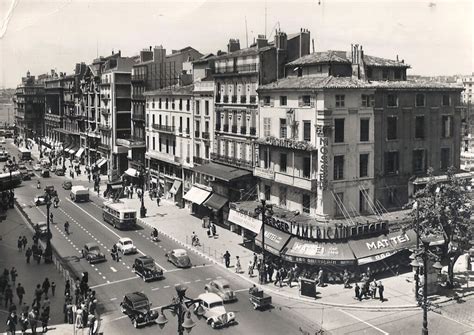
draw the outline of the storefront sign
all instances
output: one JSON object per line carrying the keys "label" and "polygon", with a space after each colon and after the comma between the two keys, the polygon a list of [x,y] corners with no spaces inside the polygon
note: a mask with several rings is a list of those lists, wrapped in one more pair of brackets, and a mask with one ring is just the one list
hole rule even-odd
{"label": "storefront sign", "polygon": [[[231,209],[229,213],[228,220],[238,225],[255,233],[259,233],[261,229],[262,221],[251,217],[245,214],[238,212],[235,210]],[[267,234],[265,234],[266,239],[267,238]]]}
{"label": "storefront sign", "polygon": [[320,131],[316,131],[318,132],[319,140],[320,148],[319,146],[320,159],[319,164],[320,162],[319,173],[319,179],[318,183],[321,190],[326,190],[328,186],[328,147],[329,141],[327,137],[323,137],[325,136],[324,132],[324,128]]}
{"label": "storefront sign", "polygon": [[380,239],[376,241],[366,242],[366,247],[367,245],[368,250],[379,250],[383,251],[383,249],[387,249],[391,250],[394,248],[399,249],[401,244],[405,243],[410,241],[410,239],[406,233],[400,235],[386,238]]}

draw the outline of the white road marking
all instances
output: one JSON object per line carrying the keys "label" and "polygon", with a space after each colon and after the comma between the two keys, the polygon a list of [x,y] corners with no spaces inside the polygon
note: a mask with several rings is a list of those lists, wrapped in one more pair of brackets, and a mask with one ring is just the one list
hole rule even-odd
{"label": "white road marking", "polygon": [[190,284],[192,282],[188,281],[186,282],[183,283],[185,284]]}
{"label": "white road marking", "polygon": [[197,280],[194,281],[196,282],[201,282],[201,279],[197,279]]}
{"label": "white road marking", "polygon": [[234,290],[235,293],[247,291],[250,289],[247,288],[242,288],[244,289]]}
{"label": "white road marking", "polygon": [[136,276],[128,278],[127,278],[115,281],[109,282],[108,280],[106,283],[100,284],[93,286],[89,287],[92,289],[99,287],[110,285],[117,283],[118,283],[135,279],[136,279],[140,278]]}
{"label": "white road marking", "polygon": [[104,276],[101,277],[105,280],[107,278]]}
{"label": "white road marking", "polygon": [[168,285],[166,286],[162,287],[164,288],[170,288],[170,286]]}
{"label": "white road marking", "polygon": [[338,310],[351,317],[371,327],[385,335],[389,335],[389,333],[384,331],[376,326],[371,324],[364,320],[342,309],[338,309]]}
{"label": "white road marking", "polygon": [[113,301],[117,299],[116,297],[112,298],[111,297],[110,301]]}
{"label": "white road marking", "polygon": [[208,281],[206,280],[211,280],[213,278],[207,278],[204,280]]}
{"label": "white road marking", "polygon": [[159,288],[157,287],[155,288],[150,289],[153,291],[159,290]]}
{"label": "white road marking", "polygon": [[110,268],[113,272],[117,272],[117,271],[114,267],[110,267]]}

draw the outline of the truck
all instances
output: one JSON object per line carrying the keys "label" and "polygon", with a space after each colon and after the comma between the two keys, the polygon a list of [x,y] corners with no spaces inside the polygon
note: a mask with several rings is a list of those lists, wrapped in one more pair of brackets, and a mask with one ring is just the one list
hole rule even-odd
{"label": "truck", "polygon": [[70,196],[71,200],[75,202],[88,202],[89,200],[89,189],[81,185],[71,186]]}

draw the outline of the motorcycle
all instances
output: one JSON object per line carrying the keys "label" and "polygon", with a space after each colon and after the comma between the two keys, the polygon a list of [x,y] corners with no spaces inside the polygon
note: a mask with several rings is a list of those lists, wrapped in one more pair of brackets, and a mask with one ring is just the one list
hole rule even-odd
{"label": "motorcycle", "polygon": [[154,234],[154,233],[152,230],[151,237],[152,241],[155,242],[159,242],[158,233]]}

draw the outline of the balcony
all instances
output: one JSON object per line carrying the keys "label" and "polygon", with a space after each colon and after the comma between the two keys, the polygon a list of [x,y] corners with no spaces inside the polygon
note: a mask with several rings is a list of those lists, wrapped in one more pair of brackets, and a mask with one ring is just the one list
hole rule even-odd
{"label": "balcony", "polygon": [[144,122],[145,120],[145,114],[141,113],[132,113],[132,120],[136,121],[140,121]]}
{"label": "balcony", "polygon": [[152,128],[155,130],[168,133],[174,134],[175,132],[175,127],[173,126],[164,125],[156,124],[152,124]]}
{"label": "balcony", "polygon": [[245,104],[247,100],[245,95],[242,95],[240,98],[240,103]]}
{"label": "balcony", "polygon": [[251,135],[255,136],[256,134],[256,128],[254,127],[250,127],[250,135]]}
{"label": "balcony", "polygon": [[216,103],[220,103],[221,101],[221,95],[219,94],[217,94],[215,100]]}
{"label": "balcony", "polygon": [[275,172],[275,176],[274,179],[275,181],[289,186],[293,186],[296,187],[310,191],[315,191],[317,187],[317,179],[302,178],[302,177],[288,175],[288,174],[280,172]]}
{"label": "balcony", "polygon": [[228,103],[229,101],[229,96],[225,95],[223,97],[223,103]]}
{"label": "balcony", "polygon": [[237,125],[232,125],[232,133],[237,133],[237,129],[238,129]]}
{"label": "balcony", "polygon": [[196,137],[194,138],[199,138],[200,136],[200,131],[195,131],[194,135]]}
{"label": "balcony", "polygon": [[193,163],[197,164],[202,165],[209,163],[209,160],[207,159],[195,156],[193,158]]}
{"label": "balcony", "polygon": [[250,96],[249,101],[249,103],[254,104],[256,103],[256,96]]}
{"label": "balcony", "polygon": [[241,134],[245,135],[247,130],[248,129],[244,126],[242,126],[240,130]]}
{"label": "balcony", "polygon": [[240,168],[251,169],[252,167],[252,162],[241,159],[230,157],[224,155],[220,155],[215,153],[211,153],[211,159],[214,161],[229,165],[235,166]]}
{"label": "balcony", "polygon": [[267,169],[259,167],[254,167],[254,171],[253,172],[254,176],[270,180],[275,180],[275,173],[273,169]]}
{"label": "balcony", "polygon": [[121,146],[123,146],[130,149],[135,148],[144,148],[145,146],[145,142],[143,139],[132,137],[128,138],[117,138],[116,141],[116,145]]}
{"label": "balcony", "polygon": [[221,125],[222,124],[218,123],[215,125],[216,131],[220,131],[221,129]]}
{"label": "balcony", "polygon": [[144,100],[142,101],[146,100],[143,94],[138,94],[132,93],[131,97],[133,101],[134,100]]}
{"label": "balcony", "polygon": [[132,75],[131,77],[131,81],[134,82],[143,82],[147,80],[146,76],[140,75]]}
{"label": "balcony", "polygon": [[104,152],[108,152],[106,153],[110,152],[111,149],[109,145],[107,144],[99,144],[97,147],[98,150]]}
{"label": "balcony", "polygon": [[229,125],[228,124],[224,124],[223,126],[223,130],[224,132],[228,132],[229,130]]}
{"label": "balcony", "polygon": [[205,140],[209,140],[210,138],[210,133],[208,132],[202,132],[202,138]]}
{"label": "balcony", "polygon": [[110,94],[101,94],[100,96],[102,100],[109,100],[110,98]]}
{"label": "balcony", "polygon": [[164,161],[175,165],[179,165],[183,162],[182,158],[172,154],[153,150],[151,150],[146,153],[146,157],[147,156],[153,159]]}
{"label": "balcony", "polygon": [[103,124],[99,123],[98,126],[99,130],[106,131],[111,131],[112,129],[113,128],[109,125],[111,124]]}
{"label": "balcony", "polygon": [[101,114],[106,115],[110,115],[111,113],[109,109],[105,108],[100,108],[100,110]]}
{"label": "balcony", "polygon": [[237,103],[237,95],[236,97],[235,95],[231,97],[231,102],[233,103]]}

